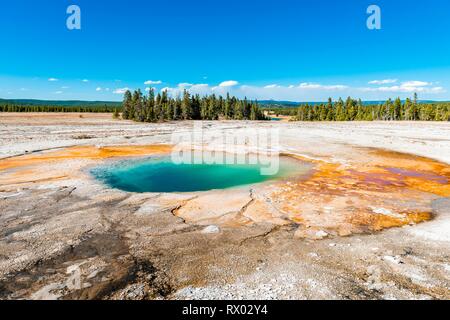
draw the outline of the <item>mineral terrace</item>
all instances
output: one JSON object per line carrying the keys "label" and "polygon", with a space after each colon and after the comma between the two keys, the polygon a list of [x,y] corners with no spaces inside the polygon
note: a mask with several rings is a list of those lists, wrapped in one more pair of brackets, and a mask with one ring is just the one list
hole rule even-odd
{"label": "mineral terrace", "polygon": [[192,130],[193,122],[141,124],[111,119],[111,115],[73,114],[0,114],[0,299],[450,299],[450,123],[362,123],[235,122],[231,121],[205,122],[209,130],[235,130],[239,128],[279,128],[282,155],[310,164],[313,168],[309,175],[226,190],[177,194],[129,193],[111,189],[92,178],[88,170],[94,166],[118,159],[144,157],[171,152],[171,133],[175,130]]}

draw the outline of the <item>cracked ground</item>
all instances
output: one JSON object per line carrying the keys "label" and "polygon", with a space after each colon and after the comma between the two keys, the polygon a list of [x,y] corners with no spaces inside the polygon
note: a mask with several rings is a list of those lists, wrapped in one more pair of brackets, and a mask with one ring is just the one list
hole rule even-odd
{"label": "cracked ground", "polygon": [[[111,120],[109,115],[80,118],[74,115],[31,116],[25,119],[18,115],[1,115],[0,202],[0,299],[450,299],[450,204],[449,179],[449,124],[405,124],[396,123],[328,124],[279,123],[283,153],[297,160],[310,163],[315,171],[311,175],[228,190],[186,194],[139,194],[110,189],[91,178],[89,168],[116,158],[149,156],[170,151],[170,134],[175,128],[189,130],[191,123],[143,124]],[[267,127],[274,123],[227,122],[211,122],[209,127],[233,130],[244,126]]]}

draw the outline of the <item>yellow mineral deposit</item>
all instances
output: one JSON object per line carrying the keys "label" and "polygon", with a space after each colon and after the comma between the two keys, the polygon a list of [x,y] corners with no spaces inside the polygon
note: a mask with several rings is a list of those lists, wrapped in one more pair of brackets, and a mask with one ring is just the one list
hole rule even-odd
{"label": "yellow mineral deposit", "polygon": [[[26,155],[0,160],[0,185],[13,184],[18,184],[30,182],[34,183],[47,181],[66,179],[75,176],[79,174],[78,170],[87,165],[106,159],[124,157],[135,157],[169,153],[171,151],[171,147],[167,145],[147,145],[145,146],[110,146],[106,147],[88,146],[77,146],[54,151],[50,151]],[[75,164],[71,163],[65,167],[60,165],[65,162],[74,162],[76,160],[82,161]]]}
{"label": "yellow mineral deposit", "polygon": [[[441,197],[450,197],[450,166],[427,158],[376,149],[364,149],[365,160],[342,164],[309,159],[298,155],[286,155],[305,162],[312,162],[314,166],[313,173],[307,177],[298,178],[294,177],[257,186],[251,193],[246,189],[204,192],[185,204],[173,213],[194,224],[216,224],[225,227],[238,227],[256,223],[267,223],[275,225],[298,224],[296,237],[303,238],[321,239],[330,235],[348,236],[355,233],[373,232],[384,229],[418,223],[432,219],[431,201]],[[95,164],[110,158],[148,156],[148,155],[169,153],[172,147],[168,145],[144,145],[142,146],[112,146],[106,147],[80,146],[5,159],[0,161],[0,185],[11,185],[27,183],[42,183],[54,180],[68,179],[77,175],[85,166]],[[73,163],[64,167],[64,163]],[[218,200],[222,206],[217,207]],[[72,161],[78,161],[76,166]]]}

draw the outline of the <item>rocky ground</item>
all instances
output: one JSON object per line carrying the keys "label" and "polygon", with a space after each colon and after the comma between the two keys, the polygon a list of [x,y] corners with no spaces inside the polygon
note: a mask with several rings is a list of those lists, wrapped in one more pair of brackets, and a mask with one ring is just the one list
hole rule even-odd
{"label": "rocky ground", "polygon": [[153,124],[140,124],[112,119],[110,115],[68,114],[0,114],[0,299],[450,299],[450,123],[295,123],[273,122],[206,122],[208,130],[224,129],[234,131],[240,128],[278,128],[280,132],[280,151],[288,156],[311,164],[315,170],[308,176],[229,190],[187,194],[135,194],[110,189],[94,180],[89,173],[90,167],[119,158],[146,156],[170,152],[171,134],[174,130],[192,130],[192,122]]}

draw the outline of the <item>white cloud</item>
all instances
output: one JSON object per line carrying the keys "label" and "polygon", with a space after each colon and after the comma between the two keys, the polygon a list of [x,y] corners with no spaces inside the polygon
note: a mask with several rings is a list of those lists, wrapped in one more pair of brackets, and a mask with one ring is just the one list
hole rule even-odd
{"label": "white cloud", "polygon": [[442,87],[432,87],[433,83],[429,82],[420,81],[414,80],[416,81],[409,81],[403,82],[399,85],[389,86],[384,86],[373,88],[361,88],[362,91],[367,92],[375,92],[396,93],[431,93],[429,94],[438,93],[442,93],[446,90]]}
{"label": "white cloud", "polygon": [[303,82],[303,83],[296,85],[286,85],[274,84],[263,86],[244,85],[237,87],[230,88],[229,93],[241,97],[248,97],[249,99],[270,100],[309,101],[325,101],[329,97],[337,98],[340,96],[345,96],[349,95],[350,87],[340,84],[333,84],[327,85],[316,83]]}
{"label": "white cloud", "polygon": [[119,88],[113,91],[114,94],[124,94],[126,91],[131,90],[130,88],[126,87],[124,88]]}
{"label": "white cloud", "polygon": [[69,89],[69,87],[67,86],[62,86],[61,89]]}
{"label": "white cloud", "polygon": [[175,96],[181,95],[184,89],[188,90],[192,94],[215,94],[224,96],[228,93],[242,98],[247,97],[250,99],[270,99],[281,100],[304,101],[322,101],[330,96],[334,96],[338,94],[346,97],[350,88],[347,86],[339,84],[326,85],[306,82],[295,86],[293,85],[285,86],[277,84],[272,84],[264,86],[238,85],[237,81],[230,80],[222,83],[216,86],[211,86],[207,84],[195,84],[181,83],[174,87],[165,87],[160,91],[167,91],[170,95]]}
{"label": "white cloud", "polygon": [[84,79],[83,78],[82,82],[86,83],[90,81],[88,79]]}
{"label": "white cloud", "polygon": [[316,89],[321,87],[322,86],[318,84],[306,83],[302,83],[298,86],[301,88],[303,88]]}
{"label": "white cloud", "polygon": [[399,80],[397,79],[385,79],[383,80],[374,80],[369,82],[369,84],[379,85],[388,84],[396,83]]}
{"label": "white cloud", "polygon": [[425,82],[421,81],[407,81],[409,82],[404,82],[403,81],[402,86],[409,87],[422,87],[432,85],[432,83]]}
{"label": "white cloud", "polygon": [[52,82],[56,82],[60,80],[56,78],[49,78],[48,81]]}
{"label": "white cloud", "polygon": [[190,87],[194,85],[190,83],[180,83],[179,82],[178,87],[183,88]]}
{"label": "white cloud", "polygon": [[194,84],[191,86],[191,90],[200,89],[204,89],[209,87],[209,85],[207,84]]}
{"label": "white cloud", "polygon": [[231,87],[235,86],[239,84],[237,81],[231,80],[227,80],[229,81],[225,81],[219,84],[219,87]]}
{"label": "white cloud", "polygon": [[430,89],[430,93],[442,93],[446,92],[445,88],[441,87],[434,87]]}
{"label": "white cloud", "polygon": [[57,91],[55,92],[54,93],[54,94],[58,94],[58,95],[63,93],[63,91]]}
{"label": "white cloud", "polygon": [[96,90],[98,92],[102,91],[102,88],[101,87],[97,87]]}
{"label": "white cloud", "polygon": [[[215,86],[204,83],[195,84],[189,83],[180,83],[172,87],[166,87],[159,90],[163,91],[167,91],[170,96],[181,96],[184,90],[188,90],[192,94],[197,94],[204,95],[213,93],[224,96],[228,93],[242,98],[246,97],[250,99],[268,100],[313,101],[326,101],[329,97],[336,99],[340,97],[344,98],[348,96],[370,100],[383,100],[391,97],[395,97],[399,96],[403,98],[410,97],[414,92],[421,93],[421,99],[428,94],[433,95],[445,92],[445,89],[441,86],[436,86],[437,83],[421,81],[406,81],[390,86],[386,85],[362,87],[355,87],[337,83],[337,84],[330,83],[326,84],[309,82],[305,82],[295,85],[270,84],[261,86],[251,85],[239,85],[237,81],[229,80]],[[123,94],[126,88],[119,92]]]}
{"label": "white cloud", "polygon": [[343,85],[324,85],[312,83],[301,83],[299,86],[299,88],[304,89],[312,89],[331,90],[340,90],[347,89],[350,87]]}
{"label": "white cloud", "polygon": [[184,83],[180,83],[175,87],[165,87],[160,89],[161,93],[162,92],[166,91],[173,96],[182,95],[184,90],[188,90],[191,94],[210,94],[215,89],[204,83],[198,84]]}
{"label": "white cloud", "polygon": [[149,81],[145,81],[144,84],[147,85],[157,85],[162,84],[162,81],[160,80],[155,81],[151,80],[147,80]]}

